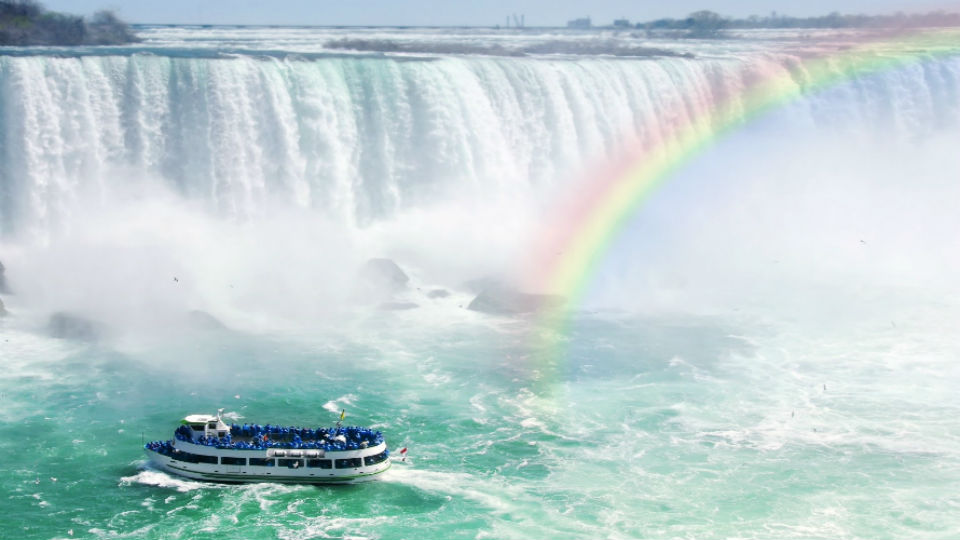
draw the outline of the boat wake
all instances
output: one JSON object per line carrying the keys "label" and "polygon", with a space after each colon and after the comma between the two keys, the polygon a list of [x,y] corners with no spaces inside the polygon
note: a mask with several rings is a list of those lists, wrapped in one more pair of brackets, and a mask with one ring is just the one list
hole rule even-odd
{"label": "boat wake", "polygon": [[523,495],[523,490],[518,489],[486,479],[482,480],[469,474],[422,470],[409,467],[400,467],[394,466],[384,475],[381,481],[401,484],[431,493],[446,495],[448,499],[455,497],[465,498],[481,504],[495,511],[507,511],[513,507],[512,501]]}
{"label": "boat wake", "polygon": [[178,478],[156,469],[145,462],[140,465],[141,469],[137,474],[130,476],[122,477],[120,481],[120,486],[124,487],[137,484],[165,488],[171,488],[183,493],[189,492],[201,489],[221,488],[228,487],[224,484],[194,481]]}

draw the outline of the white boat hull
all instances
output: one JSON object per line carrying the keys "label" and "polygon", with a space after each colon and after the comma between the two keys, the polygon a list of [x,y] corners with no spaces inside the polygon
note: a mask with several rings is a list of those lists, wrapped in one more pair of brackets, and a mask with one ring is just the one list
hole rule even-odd
{"label": "white boat hull", "polygon": [[[151,462],[161,469],[169,473],[197,480],[227,483],[255,483],[260,482],[306,484],[351,484],[371,481],[388,469],[391,464],[389,458],[375,464],[341,468],[318,468],[305,466],[310,460],[294,458],[276,458],[263,451],[217,450],[213,448],[181,443],[178,448],[218,458],[217,463],[195,463],[176,458],[147,449],[145,451]],[[325,458],[333,463],[350,458],[359,458],[363,463],[363,457],[374,455],[386,449],[385,445],[379,445],[384,448],[376,447],[359,451],[327,452]],[[223,464],[223,457],[235,457],[245,453],[246,457],[273,462],[272,466]],[[297,467],[283,466],[283,462],[296,462]]]}

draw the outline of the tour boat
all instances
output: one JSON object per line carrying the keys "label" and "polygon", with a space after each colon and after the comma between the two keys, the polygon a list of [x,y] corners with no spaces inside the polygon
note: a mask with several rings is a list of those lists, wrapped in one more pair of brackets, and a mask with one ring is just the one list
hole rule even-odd
{"label": "tour boat", "polygon": [[175,431],[173,440],[149,442],[143,446],[151,461],[165,471],[192,479],[230,483],[266,482],[322,484],[347,484],[372,480],[390,467],[389,451],[380,432],[360,427],[341,427],[340,422],[333,428],[282,427],[278,425],[238,424],[228,425],[222,420],[222,408],[216,416],[200,414],[186,416]]}

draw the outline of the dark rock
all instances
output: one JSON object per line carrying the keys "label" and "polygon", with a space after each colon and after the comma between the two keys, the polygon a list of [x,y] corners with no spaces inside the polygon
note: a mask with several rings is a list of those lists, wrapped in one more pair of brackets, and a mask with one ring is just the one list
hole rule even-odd
{"label": "dark rock", "polygon": [[427,296],[432,299],[439,298],[445,298],[450,296],[450,292],[444,289],[435,289],[428,292]]}
{"label": "dark rock", "polygon": [[517,314],[535,312],[559,306],[563,300],[561,296],[524,293],[512,288],[502,285],[485,288],[468,306],[467,309],[475,311],[493,314]]}
{"label": "dark rock", "polygon": [[9,295],[10,291],[6,283],[5,274],[5,268],[0,261],[0,293],[5,293]]}
{"label": "dark rock", "polygon": [[203,330],[227,330],[227,327],[223,323],[213,316],[206,312],[201,310],[193,310],[188,313],[188,319],[190,324],[194,329]]}
{"label": "dark rock", "polygon": [[367,261],[361,269],[360,274],[363,279],[369,284],[381,289],[389,291],[394,291],[404,289],[409,281],[409,277],[405,273],[393,260],[385,258],[374,258]]}
{"label": "dark rock", "polygon": [[492,276],[487,276],[475,279],[463,283],[463,287],[468,291],[477,294],[489,289],[500,288],[509,288],[502,279]]}
{"label": "dark rock", "polygon": [[51,336],[56,338],[77,340],[82,341],[96,341],[102,335],[102,325],[94,321],[76,315],[63,312],[58,312],[51,315],[48,325],[48,331]]}
{"label": "dark rock", "polygon": [[386,302],[379,305],[380,310],[390,310],[390,311],[414,309],[419,307],[417,304],[409,302]]}
{"label": "dark rock", "polygon": [[393,260],[384,258],[374,258],[366,262],[359,272],[360,279],[356,291],[360,300],[365,303],[372,305],[383,303],[391,304],[395,302],[395,296],[399,293],[407,290],[409,279],[407,275]]}

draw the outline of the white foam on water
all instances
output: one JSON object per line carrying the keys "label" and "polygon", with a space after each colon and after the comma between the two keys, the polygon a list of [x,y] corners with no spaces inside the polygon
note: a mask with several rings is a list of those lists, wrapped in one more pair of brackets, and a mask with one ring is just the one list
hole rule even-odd
{"label": "white foam on water", "polygon": [[357,399],[357,396],[353,394],[347,394],[326,402],[323,406],[324,409],[332,413],[338,414],[349,406],[353,405],[353,401]]}
{"label": "white foam on water", "polygon": [[120,478],[120,486],[128,486],[132,484],[137,484],[153,486],[164,488],[172,488],[179,492],[184,493],[207,489],[222,489],[225,485],[196,481],[174,476],[164,472],[151,469],[144,469],[136,474]]}
{"label": "white foam on water", "polygon": [[87,346],[69,341],[46,337],[22,328],[12,327],[0,327],[0,341],[2,345],[0,349],[0,363],[5,367],[0,372],[0,382],[10,379],[35,378],[46,380],[54,380],[58,377],[56,373],[58,364],[65,358],[70,355],[82,350]]}
{"label": "white foam on water", "polygon": [[495,512],[506,512],[513,508],[516,499],[525,495],[522,489],[510,485],[504,482],[489,478],[477,478],[465,473],[458,473],[426,470],[410,467],[392,467],[382,475],[382,481],[399,483],[417,488],[429,492],[465,498],[479,503]]}
{"label": "white foam on water", "polygon": [[363,540],[383,537],[375,532],[392,522],[394,518],[387,516],[355,517],[338,517],[326,516],[314,517],[310,516],[303,519],[302,523],[294,527],[278,527],[276,531],[277,537],[286,540],[303,540],[315,538],[340,538],[354,540]]}
{"label": "white foam on water", "polygon": [[530,417],[531,418],[526,418],[521,421],[520,425],[525,428],[535,428],[544,431],[546,430],[546,425],[542,422],[536,418]]}

